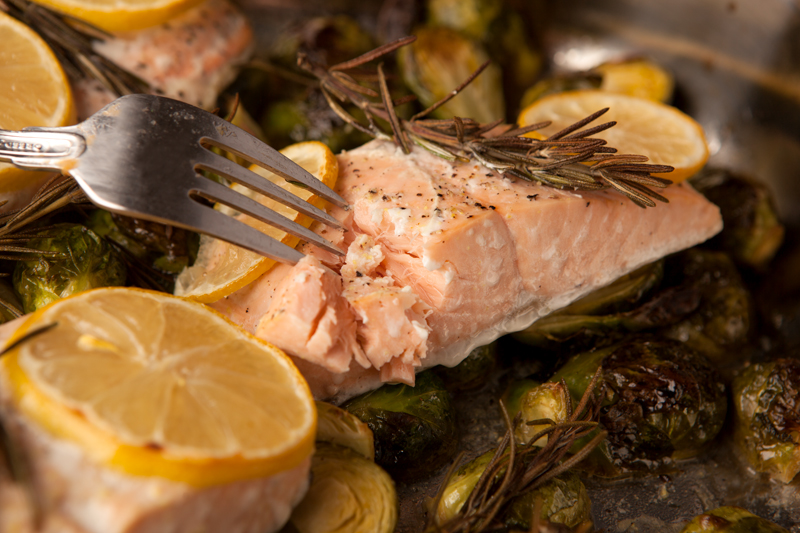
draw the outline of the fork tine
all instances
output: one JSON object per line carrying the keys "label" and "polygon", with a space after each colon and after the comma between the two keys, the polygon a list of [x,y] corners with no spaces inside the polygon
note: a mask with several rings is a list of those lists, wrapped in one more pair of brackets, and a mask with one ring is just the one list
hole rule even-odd
{"label": "fork tine", "polygon": [[213,126],[213,131],[209,129],[203,132],[201,140],[235,154],[251,162],[270,170],[289,181],[300,182],[321,197],[340,207],[345,208],[348,204],[335,192],[314,177],[304,169],[289,159],[244,130],[210,113],[208,118]]}
{"label": "fork tine", "polygon": [[209,171],[223,176],[256,192],[269,197],[276,201],[307,215],[315,220],[336,228],[342,228],[341,223],[324,211],[301,199],[263,177],[220,155],[204,149],[205,157],[197,160],[196,168]]}
{"label": "fork tine", "polygon": [[191,189],[190,194],[200,196],[208,200],[220,203],[295,236],[303,240],[314,244],[337,255],[341,256],[346,255],[334,245],[328,241],[307,228],[283,216],[255,201],[223,185],[199,176],[198,183]]}
{"label": "fork tine", "polygon": [[277,261],[292,264],[296,263],[305,256],[294,248],[282,243],[254,228],[232,217],[222,213],[212,208],[193,201],[189,201],[172,215],[171,223],[181,226],[194,231],[198,231],[262,255]]}

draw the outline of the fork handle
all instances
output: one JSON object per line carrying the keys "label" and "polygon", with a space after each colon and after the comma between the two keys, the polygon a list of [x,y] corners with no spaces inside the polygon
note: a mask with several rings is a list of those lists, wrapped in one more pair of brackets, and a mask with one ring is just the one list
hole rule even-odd
{"label": "fork handle", "polygon": [[84,152],[86,145],[84,138],[78,134],[42,128],[27,128],[21,131],[0,130],[0,161],[9,162],[20,168],[35,170],[65,170]]}

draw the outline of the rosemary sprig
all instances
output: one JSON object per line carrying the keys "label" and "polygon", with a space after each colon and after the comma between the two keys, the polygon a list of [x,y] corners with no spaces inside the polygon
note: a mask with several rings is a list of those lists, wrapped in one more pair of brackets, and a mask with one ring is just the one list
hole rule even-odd
{"label": "rosemary sprig", "polygon": [[[514,426],[519,423],[519,416],[512,423],[502,402],[501,409],[508,428],[496,452],[484,471],[466,502],[456,516],[445,524],[436,524],[432,512],[425,533],[481,533],[502,528],[499,518],[507,505],[516,498],[540,487],[553,478],[565,472],[587,457],[590,452],[605,439],[607,432],[598,430],[597,418],[601,404],[600,397],[594,391],[602,371],[598,369],[578,405],[574,408],[565,382],[561,381],[561,390],[568,408],[567,421],[559,423],[546,419],[528,421],[528,425],[545,425],[549,426],[532,437],[529,444],[517,446],[514,439]],[[597,433],[576,452],[572,453],[571,449],[579,439],[590,436],[593,432]],[[451,468],[434,504],[434,510],[455,469]],[[533,444],[546,436],[548,442],[541,448]],[[534,524],[538,524],[538,512],[534,518]],[[531,530],[538,532],[538,527]]]}
{"label": "rosemary sprig", "polygon": [[94,50],[92,45],[94,41],[107,39],[111,36],[104,31],[86,22],[27,0],[0,0],[0,10],[28,25],[41,36],[50,47],[69,76],[74,79],[90,78],[99,81],[104,87],[117,96],[148,92],[149,88],[148,83]]}
{"label": "rosemary sprig", "polygon": [[[606,141],[591,136],[614,126],[616,122],[608,122],[592,127],[587,126],[609,110],[602,109],[544,140],[530,138],[524,135],[550,124],[542,123],[521,128],[505,125],[500,121],[488,124],[480,124],[469,118],[456,117],[448,120],[433,120],[424,118],[456,96],[489,65],[484,64],[443,99],[407,120],[399,117],[394,108],[410,101],[407,97],[396,101],[391,98],[382,63],[377,66],[377,83],[369,87],[363,77],[347,73],[413,42],[413,35],[389,43],[354,59],[330,67],[313,61],[304,53],[298,55],[298,65],[318,79],[320,88],[331,108],[340,118],[353,127],[376,138],[391,139],[407,154],[410,150],[410,143],[416,144],[447,160],[464,162],[474,159],[500,174],[561,189],[576,190],[616,189],[641,207],[655,207],[656,201],[669,202],[666,198],[651,189],[668,187],[673,182],[650,174],[672,172],[673,166],[648,164],[645,156],[616,154],[617,150],[606,145]],[[353,117],[342,104],[347,102],[359,108],[367,116],[366,125]]]}

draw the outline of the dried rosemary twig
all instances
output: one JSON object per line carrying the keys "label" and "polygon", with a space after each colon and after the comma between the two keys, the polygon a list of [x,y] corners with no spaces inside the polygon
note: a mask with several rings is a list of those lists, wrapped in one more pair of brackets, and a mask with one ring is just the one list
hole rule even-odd
{"label": "dried rosemary twig", "polygon": [[[501,407],[508,429],[492,459],[487,466],[466,502],[454,518],[443,524],[435,524],[433,513],[425,529],[425,533],[480,533],[501,528],[500,517],[506,506],[516,498],[540,487],[553,478],[567,471],[585,458],[598,445],[605,439],[607,432],[599,430],[597,419],[600,407],[600,395],[593,393],[602,371],[598,369],[579,403],[574,409],[565,383],[561,381],[561,391],[565,396],[565,403],[568,407],[567,421],[558,423],[548,419],[531,421],[529,425],[545,425],[549,426],[532,437],[527,445],[515,445],[514,427],[520,420],[511,421],[501,401]],[[571,452],[573,446],[581,439],[593,435],[577,452]],[[542,448],[533,444],[547,436],[547,442]],[[440,489],[433,510],[437,506],[444,489]],[[453,467],[444,482],[445,486],[455,470]]]}
{"label": "dried rosemary twig", "polygon": [[106,32],[86,22],[27,0],[0,0],[0,10],[25,23],[40,35],[51,48],[68,75],[75,79],[88,78],[95,79],[116,96],[148,92],[149,88],[148,83],[94,50],[92,45],[93,41],[102,40],[111,37]]}
{"label": "dried rosemary twig", "polygon": [[[648,164],[645,156],[619,154],[603,140],[591,136],[614,126],[616,122],[609,122],[592,127],[584,128],[609,110],[604,108],[542,141],[524,135],[549,124],[541,123],[522,128],[502,125],[502,121],[488,124],[480,124],[471,119],[458,117],[446,120],[434,120],[424,118],[456,96],[489,65],[485,63],[446,97],[407,120],[398,117],[395,108],[409,99],[392,100],[381,63],[377,68],[377,83],[370,88],[345,71],[351,71],[413,42],[415,37],[404,37],[349,61],[328,67],[313,61],[305,54],[299,54],[298,65],[318,79],[321,90],[332,110],[345,122],[358,130],[377,138],[391,139],[408,154],[412,142],[450,161],[476,160],[499,174],[562,189],[581,190],[617,189],[640,207],[655,207],[656,201],[669,202],[666,198],[651,189],[668,187],[673,182],[650,174],[671,172],[672,166]],[[350,102],[361,110],[367,118],[366,125],[353,117],[342,104]]]}

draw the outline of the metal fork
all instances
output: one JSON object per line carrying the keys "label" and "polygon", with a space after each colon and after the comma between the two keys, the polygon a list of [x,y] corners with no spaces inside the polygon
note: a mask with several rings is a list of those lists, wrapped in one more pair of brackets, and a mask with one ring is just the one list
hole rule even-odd
{"label": "metal fork", "polygon": [[0,130],[0,161],[7,161],[21,168],[39,170],[57,170],[74,177],[92,202],[109,211],[201,232],[282,262],[295,263],[303,257],[302,253],[219,211],[198,199],[220,203],[338,255],[345,254],[324,238],[226,186],[201,175],[200,170],[212,172],[267,196],[329,226],[342,227],[335,218],[231,160],[210,150],[209,146],[216,146],[272,171],[287,180],[301,184],[326,200],[341,207],[348,205],[341,197],[298,165],[245,131],[210,113],[185,103],[159,96],[139,94],[121,97],[78,125],[60,128],[26,128],[21,131]]}

